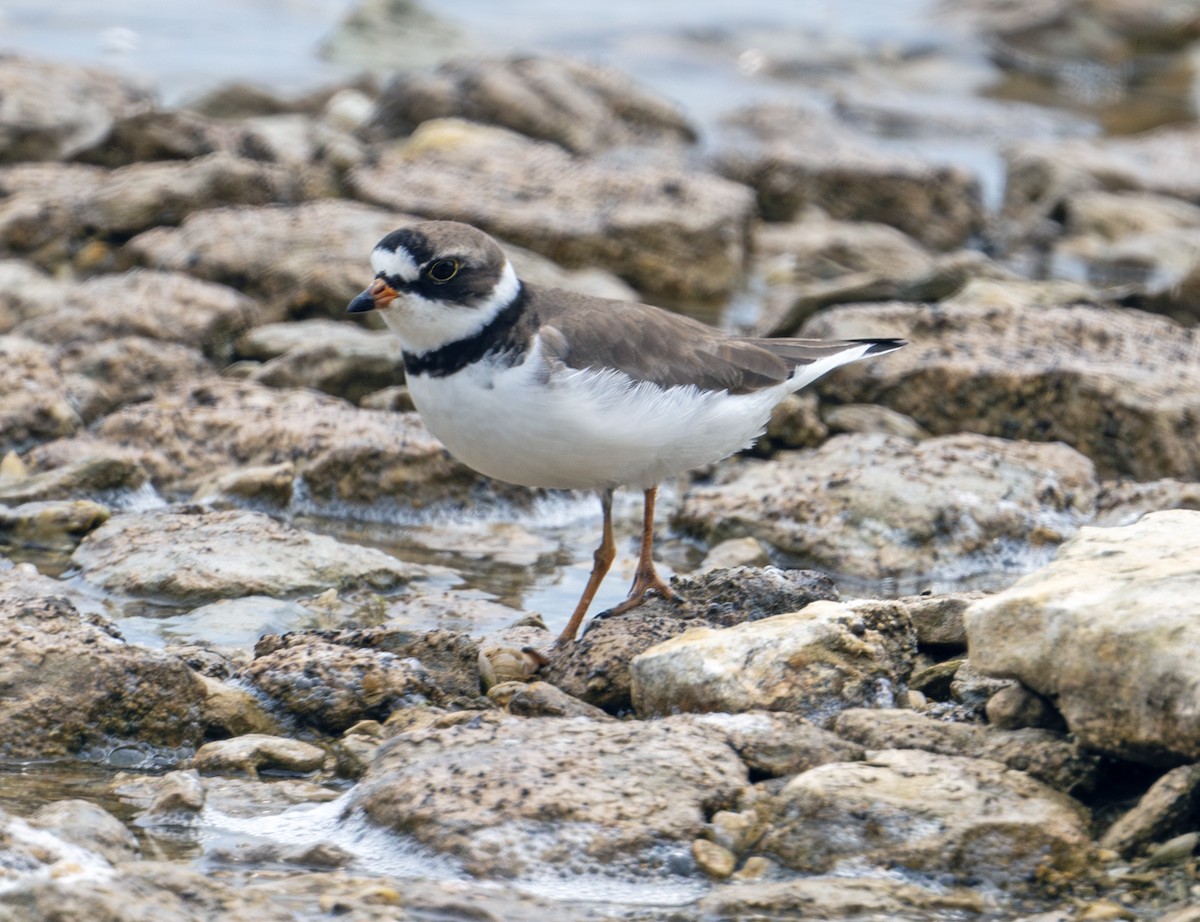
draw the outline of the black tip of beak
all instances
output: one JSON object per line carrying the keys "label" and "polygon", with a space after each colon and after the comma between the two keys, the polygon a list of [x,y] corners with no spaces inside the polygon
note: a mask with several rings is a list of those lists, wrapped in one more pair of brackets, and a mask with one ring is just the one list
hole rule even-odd
{"label": "black tip of beak", "polygon": [[346,309],[348,313],[357,313],[370,311],[375,309],[375,298],[371,289],[367,289],[354,298],[348,305]]}

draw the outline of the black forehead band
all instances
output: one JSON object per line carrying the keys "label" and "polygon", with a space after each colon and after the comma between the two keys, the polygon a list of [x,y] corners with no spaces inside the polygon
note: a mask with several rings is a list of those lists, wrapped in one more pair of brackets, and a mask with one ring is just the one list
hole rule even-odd
{"label": "black forehead band", "polygon": [[410,254],[418,265],[428,262],[434,256],[434,250],[426,235],[414,229],[408,228],[402,228],[388,234],[376,245],[376,249],[395,251],[402,248]]}

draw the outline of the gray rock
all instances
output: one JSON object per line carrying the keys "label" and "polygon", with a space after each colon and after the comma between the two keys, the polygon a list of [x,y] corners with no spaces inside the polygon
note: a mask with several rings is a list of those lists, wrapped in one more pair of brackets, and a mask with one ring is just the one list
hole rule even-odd
{"label": "gray rock", "polygon": [[935,888],[887,877],[874,878],[857,875],[852,877],[818,876],[795,880],[760,882],[741,881],[715,890],[701,899],[698,906],[704,918],[720,922],[755,919],[778,919],[883,920],[952,918],[961,913],[983,913],[987,902],[981,893],[962,887]]}
{"label": "gray rock", "polygon": [[1071,730],[1086,746],[1127,759],[1164,765],[1200,758],[1200,717],[1193,705],[1200,669],[1193,652],[1200,643],[1194,615],[1198,578],[1195,562],[1200,552],[1200,511],[1178,510],[1152,513],[1130,527],[1102,529],[1088,527],[1061,549],[1054,563],[1021,579],[1011,588],[973,603],[965,615],[972,660],[986,674],[1013,678],[1056,703]]}
{"label": "gray rock", "polygon": [[879,435],[842,435],[815,450],[781,454],[771,463],[745,462],[729,477],[714,486],[695,486],[686,493],[673,521],[675,525],[712,543],[749,534],[799,562],[866,579],[903,578],[917,583],[917,575],[985,573],[1049,558],[1049,549],[1073,533],[1091,515],[1098,485],[1090,461],[1063,445],[1012,442],[972,435],[947,436],[916,443]]}
{"label": "gray rock", "polygon": [[[369,394],[404,382],[404,368],[398,341],[385,332],[368,330],[351,323],[316,320],[287,325],[304,328],[296,338],[303,341],[266,362],[251,373],[249,379],[275,388],[309,387],[356,403]],[[238,349],[244,349],[247,337],[243,337]]]}
{"label": "gray rock", "polygon": [[889,749],[914,749],[945,755],[959,755],[1001,762],[1009,768],[1025,772],[1050,786],[1069,794],[1088,793],[1094,788],[1101,766],[1099,757],[1058,733],[1037,729],[1007,731],[981,725],[935,719],[904,709],[871,709],[853,708],[842,711],[835,720],[833,729],[839,736],[872,750]]}
{"label": "gray rock", "polygon": [[620,276],[648,298],[669,302],[722,301],[732,293],[743,271],[753,203],[751,191],[718,177],[698,172],[635,165],[607,166],[575,158],[555,145],[526,139],[505,130],[444,118],[424,123],[408,141],[383,149],[377,163],[356,168],[348,175],[352,191],[358,198],[399,211],[471,223],[508,241],[528,247],[568,267],[601,266]]}
{"label": "gray rock", "polygon": [[232,358],[234,341],[259,321],[260,309],[254,301],[232,288],[203,281],[184,273],[142,270],[60,284],[57,304],[72,307],[43,313],[17,327],[19,334],[44,343],[64,345],[81,342],[91,344],[117,337],[140,337],[197,348],[220,365]]}
{"label": "gray rock", "polygon": [[460,58],[444,63],[433,73],[410,72],[397,76],[381,93],[368,131],[374,136],[392,138],[410,134],[421,123],[434,118],[456,117],[479,123],[499,125],[532,138],[553,142],[576,154],[592,153],[606,148],[638,144],[690,143],[696,139],[695,132],[677,107],[647,91],[623,73],[568,58],[523,55],[502,59]]}
{"label": "gray rock", "polygon": [[0,630],[4,634],[6,694],[0,707],[0,746],[6,759],[42,759],[84,755],[96,758],[123,745],[177,748],[196,744],[202,738],[205,689],[199,678],[178,659],[167,654],[125,644],[105,619],[95,615],[82,615],[62,597],[30,598],[17,593],[0,599]]}
{"label": "gray rock", "polygon": [[798,610],[816,600],[837,598],[837,592],[830,577],[809,571],[787,571],[741,567],[728,570],[714,570],[675,580],[673,586],[683,599],[678,604],[655,598],[621,617],[607,618],[601,613],[588,622],[580,639],[561,651],[548,651],[549,662],[539,675],[572,695],[614,714],[631,709],[630,662],[640,653],[691,628],[724,627]]}
{"label": "gray rock", "polygon": [[30,824],[53,833],[57,837],[100,856],[112,864],[140,858],[140,849],[136,839],[123,823],[102,807],[84,800],[69,799],[56,801],[41,807],[28,817]]}
{"label": "gray rock", "polygon": [[935,434],[968,430],[1009,438],[1062,441],[1090,457],[1103,477],[1200,479],[1200,442],[1190,434],[1188,420],[1200,410],[1200,363],[1196,363],[1197,334],[1158,316],[1134,310],[1091,305],[1087,289],[1066,283],[975,283],[936,307],[905,304],[833,308],[808,323],[802,335],[824,338],[897,335],[910,339],[910,345],[883,360],[850,367],[824,379],[816,389],[839,402],[877,402],[905,414]]}
{"label": "gray rock", "polygon": [[1200,510],[1200,482],[1183,482],[1168,478],[1151,482],[1111,481],[1102,483],[1100,492],[1097,498],[1097,513],[1091,524],[1102,526],[1120,526],[1131,525],[1148,512],[1176,509]]}
{"label": "gray rock", "polygon": [[30,262],[14,259],[2,259],[0,263],[0,333],[8,333],[18,324],[40,314],[61,309],[63,290],[62,284]]}
{"label": "gray rock", "polygon": [[[797,714],[778,711],[752,711],[738,714],[717,713],[701,714],[692,717],[692,723],[720,730],[726,734],[726,739],[756,777],[779,778],[803,772],[823,763],[857,761],[865,756],[862,747],[814,724]],[[742,848],[734,849],[739,855]]]}
{"label": "gray rock", "polygon": [[376,549],[342,543],[330,537],[283,526],[264,514],[244,511],[206,512],[185,508],[116,516],[89,535],[76,550],[71,559],[85,581],[125,595],[144,596],[196,604],[223,598],[251,595],[283,596],[302,592],[361,585],[388,590],[430,573],[420,565],[404,563]]}
{"label": "gray rock", "polygon": [[1041,871],[1053,871],[1069,877],[1085,872],[1089,858],[1088,814],[1079,803],[1022,773],[1013,771],[994,761],[905,750],[881,750],[862,762],[827,764],[796,776],[777,796],[756,851],[798,871],[826,873],[844,860],[948,875],[957,880],[978,879],[1015,886]]}
{"label": "gray rock", "polygon": [[685,855],[713,811],[730,807],[746,781],[746,768],[720,732],[680,718],[649,722],[596,722],[581,718],[507,718],[402,734],[388,741],[351,795],[351,805],[364,811],[373,823],[408,834],[432,849],[455,854],[472,875],[530,873],[549,861],[560,871],[614,865],[635,874],[659,874],[664,863]]}
{"label": "gray rock", "polygon": [[429,12],[423,5],[412,0],[361,0],[351,6],[334,31],[320,46],[320,56],[332,61],[352,65],[356,68],[389,72],[395,70],[399,61],[409,68],[426,68],[454,56],[479,54],[480,41],[468,35],[458,26]]}
{"label": "gray rock", "polygon": [[852,706],[893,706],[895,693],[910,672],[917,638],[902,606],[877,603],[865,612],[842,603],[817,601],[798,611],[719,630],[696,628],[643,652],[630,663],[633,706],[641,718],[683,712],[714,712],[737,713],[755,710],[792,711],[823,725],[839,711]]}
{"label": "gray rock", "polygon": [[116,120],[150,106],[150,93],[126,79],[102,70],[7,55],[0,57],[0,98],[7,100],[0,116],[0,162],[66,158],[108,136]]}
{"label": "gray rock", "polygon": [[107,453],[99,452],[50,470],[29,472],[17,479],[0,478],[0,501],[15,504],[62,501],[67,502],[76,497],[100,497],[110,502],[143,487],[147,480],[146,472],[135,461],[123,456],[119,449]]}
{"label": "gray rock", "polygon": [[963,168],[935,164],[888,150],[864,134],[823,113],[791,106],[768,104],[740,112],[728,120],[730,135],[717,163],[721,173],[756,189],[760,213],[769,221],[791,221],[806,208],[817,206],[836,219],[879,222],[899,228],[932,249],[947,250],[959,246],[982,226],[983,211],[979,182]]}
{"label": "gray rock", "polygon": [[918,640],[922,646],[953,647],[965,648],[967,640],[963,618],[963,614],[970,603],[983,596],[983,592],[973,591],[940,595],[907,597],[900,600],[905,606],[917,632]]}

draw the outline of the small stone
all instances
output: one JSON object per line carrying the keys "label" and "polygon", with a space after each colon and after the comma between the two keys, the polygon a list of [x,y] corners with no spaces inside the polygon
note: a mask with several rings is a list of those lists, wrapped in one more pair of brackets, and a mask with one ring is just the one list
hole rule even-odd
{"label": "small stone", "polygon": [[260,769],[265,768],[305,773],[319,770],[325,763],[325,751],[319,747],[297,740],[259,734],[248,734],[232,739],[209,742],[198,750],[193,761],[199,771],[209,773],[243,772],[256,778]]}
{"label": "small stone", "polygon": [[740,566],[764,567],[770,565],[771,561],[766,549],[756,538],[748,537],[729,539],[718,544],[709,550],[699,568],[700,572],[716,569],[724,569]]}
{"label": "small stone", "polygon": [[1086,904],[1075,917],[1076,922],[1110,922],[1112,920],[1136,919],[1136,914],[1128,908],[1108,899],[1103,899]]}
{"label": "small stone", "polygon": [[1013,684],[999,690],[989,698],[985,710],[988,721],[997,728],[1007,730],[1015,730],[1027,727],[1048,727],[1056,724],[1061,725],[1061,720],[1043,698],[1020,684]]}
{"label": "small stone", "polygon": [[735,855],[739,855],[745,850],[756,824],[756,816],[751,814],[729,811],[718,811],[712,818],[709,832],[713,842]]}
{"label": "small stone", "polygon": [[747,858],[742,867],[730,879],[741,881],[759,880],[769,875],[776,869],[777,865],[769,859],[762,856],[752,856]]}
{"label": "small stone", "polygon": [[1194,854],[1197,846],[1200,842],[1200,832],[1193,831],[1175,837],[1162,844],[1153,850],[1146,859],[1146,865],[1150,867],[1160,867],[1183,862]]}
{"label": "small stone", "polygon": [[724,879],[729,877],[733,872],[736,866],[736,858],[729,850],[707,839],[695,839],[692,844],[692,851],[693,857],[701,869],[710,876],[717,879]]}

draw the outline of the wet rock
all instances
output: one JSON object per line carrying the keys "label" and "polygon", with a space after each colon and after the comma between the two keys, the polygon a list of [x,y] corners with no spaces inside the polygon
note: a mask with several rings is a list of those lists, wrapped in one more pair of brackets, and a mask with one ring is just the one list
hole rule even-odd
{"label": "wet rock", "polygon": [[174,656],[122,643],[109,622],[96,615],[81,615],[65,598],[23,598],[18,594],[0,599],[0,645],[3,649],[6,694],[0,707],[0,746],[6,759],[57,758],[110,748],[125,741],[159,747],[182,747],[198,742],[204,730],[202,718],[204,687],[193,672]]}
{"label": "wet rock", "polygon": [[183,273],[140,270],[61,284],[55,312],[46,312],[18,326],[18,332],[31,339],[50,344],[95,343],[116,337],[139,337],[198,348],[215,363],[225,364],[233,357],[233,341],[259,321],[259,305],[233,288],[206,282]]}
{"label": "wet rock", "polygon": [[946,874],[960,881],[981,879],[1011,886],[1030,881],[1041,871],[1052,870],[1068,876],[1083,872],[1089,859],[1088,816],[1079,803],[1026,775],[989,760],[937,755],[909,750],[881,750],[862,762],[820,766],[795,777],[774,800],[766,831],[755,850],[795,870],[821,874],[848,857],[869,864]]}
{"label": "wet rock", "polygon": [[935,719],[904,709],[869,709],[853,708],[842,711],[835,719],[833,729],[839,736],[870,749],[914,749],[945,755],[959,755],[1001,762],[1009,768],[1021,771],[1065,793],[1085,793],[1093,790],[1100,767],[1100,758],[1059,733],[1041,729],[1004,730],[978,725]]}
{"label": "wet rock", "polygon": [[12,450],[21,451],[40,442],[71,434],[80,426],[81,420],[69,398],[66,382],[56,369],[52,350],[22,336],[0,336],[0,454]]}
{"label": "wet rock", "polygon": [[109,454],[97,453],[46,471],[28,473],[22,477],[9,480],[0,478],[0,502],[17,504],[58,501],[69,502],[72,497],[93,496],[109,499],[141,488],[147,481],[146,472],[136,462],[124,457],[117,451]]}
{"label": "wet rock", "polygon": [[320,770],[325,762],[326,752],[319,747],[297,740],[259,734],[249,734],[207,743],[198,749],[193,760],[194,767],[203,774],[242,773],[256,779],[260,770],[306,773]]}
{"label": "wet rock", "polygon": [[1063,541],[1091,514],[1098,486],[1092,465],[1084,456],[1062,445],[1013,442],[971,435],[948,436],[916,443],[879,435],[844,435],[833,438],[819,449],[778,455],[771,463],[744,462],[730,478],[715,486],[694,486],[686,493],[673,521],[676,526],[711,543],[749,534],[799,562],[869,579],[993,571],[1023,560],[1048,558],[1048,547]]}
{"label": "wet rock", "polygon": [[136,859],[141,856],[137,840],[122,822],[101,807],[87,801],[70,799],[56,801],[41,807],[28,817],[29,823],[35,827],[49,831],[59,838],[98,855],[111,863]]}
{"label": "wet rock", "polygon": [[470,873],[505,876],[532,871],[547,861],[562,870],[593,870],[596,865],[624,867],[633,873],[658,874],[667,863],[680,860],[704,828],[706,814],[730,806],[746,780],[746,769],[719,732],[675,719],[649,722],[597,722],[579,718],[511,718],[499,722],[401,734],[388,742],[351,795],[351,803],[376,824],[409,835],[439,852],[456,854]]}
{"label": "wet rock", "polygon": [[631,708],[629,666],[634,657],[651,647],[692,628],[730,626],[800,609],[814,600],[837,598],[836,590],[829,576],[808,571],[783,571],[776,569],[737,568],[675,579],[673,586],[684,600],[678,604],[655,598],[622,617],[605,618],[602,612],[586,624],[581,638],[564,650],[552,653],[540,676],[570,694],[613,714]]}
{"label": "wet rock", "polygon": [[818,876],[796,880],[747,883],[743,882],[714,890],[699,901],[698,907],[705,918],[725,922],[754,918],[871,919],[948,918],[960,913],[983,913],[987,904],[982,894],[966,888],[934,888],[886,877],[874,878],[857,876],[851,877]]}
{"label": "wet rock", "polygon": [[119,780],[114,784],[113,792],[123,803],[142,808],[134,821],[140,827],[178,823],[181,817],[199,813],[204,807],[204,788],[199,773],[194,770],[176,770],[160,776],[137,775],[136,780]]}
{"label": "wet rock", "polygon": [[83,537],[108,519],[112,512],[106,506],[87,500],[29,502],[12,508],[0,504],[0,546],[11,545],[21,547],[71,551]]}
{"label": "wet rock", "polygon": [[107,136],[116,120],[150,106],[150,93],[126,79],[107,71],[8,55],[0,57],[0,98],[7,100],[0,117],[0,162],[66,158]]}
{"label": "wet rock", "polygon": [[1135,761],[1166,765],[1200,758],[1200,729],[1191,691],[1200,681],[1194,654],[1196,572],[1195,561],[1200,553],[1200,511],[1180,510],[1153,513],[1124,528],[1087,528],[1061,549],[1054,562],[1001,592],[973,603],[965,615],[972,660],[986,674],[1013,678],[1056,703],[1071,731],[1088,747]]}
{"label": "wet rock", "polygon": [[1200,765],[1192,764],[1172,769],[1159,778],[1139,800],[1137,804],[1118,818],[1099,839],[1099,845],[1128,857],[1150,842],[1159,841],[1187,827],[1200,800]]}
{"label": "wet rock", "polygon": [[431,704],[438,706],[484,706],[477,665],[478,649],[466,635],[450,631],[417,632],[384,628],[336,632],[300,632],[259,640],[253,661],[245,671],[246,680],[302,722],[338,734],[361,720],[384,720],[396,709]]}
{"label": "wet rock", "polygon": [[350,186],[357,197],[398,211],[466,222],[543,254],[568,267],[599,266],[610,270],[648,297],[669,302],[714,301],[725,299],[738,283],[744,265],[752,202],[749,190],[712,175],[675,169],[626,165],[612,167],[575,159],[555,145],[529,140],[507,131],[449,119],[424,123],[408,141],[382,150],[378,163],[350,171]]}
{"label": "wet rock", "polygon": [[878,402],[907,415],[935,434],[967,430],[1010,438],[1063,441],[1090,457],[1103,477],[1200,479],[1200,439],[1196,438],[1194,419],[1200,408],[1200,367],[1196,360],[1198,335],[1161,317],[1139,311],[1088,305],[1086,289],[1064,283],[999,284],[975,281],[952,299],[934,307],[898,304],[834,308],[805,325],[805,336],[828,337],[899,335],[910,339],[908,347],[878,362],[863,363],[823,380],[817,390],[838,402]]}
{"label": "wet rock", "polygon": [[222,598],[250,595],[280,596],[335,587],[367,585],[377,589],[390,589],[429,573],[425,567],[400,561],[376,549],[344,544],[330,537],[283,526],[261,512],[202,512],[192,508],[178,508],[139,514],[131,513],[114,517],[86,538],[71,558],[85,580],[113,592],[197,604]]}
{"label": "wet rock", "polygon": [[444,63],[433,73],[412,72],[399,75],[381,92],[368,132],[377,137],[392,138],[410,134],[421,123],[434,118],[456,117],[479,123],[499,125],[532,138],[553,142],[576,154],[592,153],[607,148],[638,144],[691,143],[697,136],[677,107],[644,89],[623,73],[575,60],[542,56],[517,56],[504,59],[460,58]]}
{"label": "wet rock", "polygon": [[248,202],[191,213],[178,227],[156,227],[133,238],[123,249],[129,258],[152,268],[190,273],[212,282],[233,285],[262,302],[265,310],[264,319],[279,320],[292,315],[321,315],[343,318],[347,302],[362,290],[369,278],[369,255],[376,242],[406,221],[406,216],[354,202],[331,199],[293,204],[267,204],[251,207]]}
{"label": "wet rock", "polygon": [[807,208],[817,206],[837,220],[878,222],[898,228],[934,250],[947,250],[960,246],[982,226],[983,212],[979,182],[963,168],[940,165],[885,150],[866,135],[826,114],[796,107],[767,104],[739,112],[728,120],[730,137],[717,163],[722,174],[756,189],[760,214],[769,221],[790,221]]}
{"label": "wet rock", "polygon": [[86,437],[60,441],[28,455],[33,468],[54,468],[83,457],[112,453],[114,446],[143,465],[158,490],[173,496],[188,496],[203,484],[233,469],[291,463],[310,509],[334,509],[337,515],[382,518],[400,508],[424,507],[442,503],[462,505],[497,497],[526,503],[533,497],[530,490],[488,482],[450,457],[440,443],[427,432],[416,414],[397,414],[360,410],[339,399],[302,390],[282,391],[247,382],[215,381],[160,395],[153,400],[125,408],[103,419]]}
{"label": "wet rock", "polygon": [[[206,738],[231,736],[240,737],[251,734],[276,734],[281,731],[278,722],[268,714],[261,700],[245,688],[227,683],[221,679],[208,674],[197,673],[205,692],[202,708],[202,716],[206,729]],[[170,652],[195,669],[195,657],[177,647],[172,647]]]}
{"label": "wet rock", "polygon": [[267,596],[252,595],[236,598],[221,599],[171,618],[169,630],[172,637],[204,642],[211,647],[252,650],[255,644],[263,635],[278,634],[315,625],[319,619],[317,611],[297,602]]}
{"label": "wet rock", "polygon": [[647,650],[630,663],[633,705],[641,718],[681,712],[741,712],[755,710],[784,710],[823,724],[847,706],[893,706],[895,691],[911,670],[916,640],[911,624],[901,606],[877,604],[868,611],[857,611],[842,603],[817,601],[796,612],[718,630],[699,627]]}

